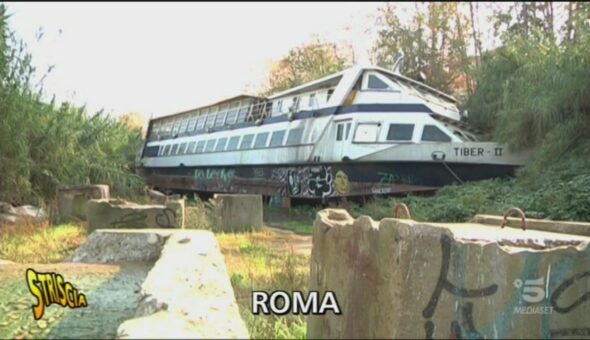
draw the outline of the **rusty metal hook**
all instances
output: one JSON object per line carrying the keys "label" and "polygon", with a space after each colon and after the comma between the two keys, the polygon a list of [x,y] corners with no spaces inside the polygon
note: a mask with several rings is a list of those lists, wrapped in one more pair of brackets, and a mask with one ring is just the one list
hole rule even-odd
{"label": "rusty metal hook", "polygon": [[397,203],[394,207],[394,216],[395,218],[399,218],[399,214],[398,213],[400,208],[403,209],[407,218],[407,219],[411,219],[411,216],[410,211],[408,207],[405,203]]}
{"label": "rusty metal hook", "polygon": [[526,231],[527,223],[526,216],[524,212],[520,209],[516,207],[511,207],[513,208],[508,209],[504,215],[503,218],[502,222],[500,226],[502,228],[508,224],[508,217],[510,214],[515,212],[519,214],[522,222],[522,229]]}

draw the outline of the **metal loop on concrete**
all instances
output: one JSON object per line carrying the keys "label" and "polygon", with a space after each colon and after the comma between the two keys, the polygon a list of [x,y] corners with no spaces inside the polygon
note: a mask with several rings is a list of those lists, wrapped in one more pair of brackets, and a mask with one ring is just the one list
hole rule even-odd
{"label": "metal loop on concrete", "polygon": [[502,222],[500,226],[502,228],[508,224],[508,216],[512,214],[513,213],[518,213],[521,219],[522,223],[522,229],[526,231],[527,223],[526,216],[524,212],[520,209],[516,207],[511,207],[513,208],[508,209],[504,215],[503,218]]}
{"label": "metal loop on concrete", "polygon": [[403,209],[407,219],[411,219],[411,216],[410,211],[408,207],[405,203],[397,203],[394,207],[394,216],[395,218],[399,218],[399,210],[402,209]]}

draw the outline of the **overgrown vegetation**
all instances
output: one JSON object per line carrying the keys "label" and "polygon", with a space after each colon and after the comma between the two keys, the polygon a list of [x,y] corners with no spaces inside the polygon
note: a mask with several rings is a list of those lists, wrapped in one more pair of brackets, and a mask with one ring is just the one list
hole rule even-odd
{"label": "overgrown vegetation", "polygon": [[284,236],[281,244],[281,238],[269,232],[253,232],[255,233],[231,234],[221,234],[217,236],[231,280],[242,317],[246,323],[251,337],[257,339],[304,339],[306,335],[306,317],[300,315],[270,316],[262,315],[254,316],[251,312],[251,298],[253,290],[259,290],[272,291],[281,290],[289,292],[296,291],[307,292],[309,273],[309,255],[296,254],[293,249],[288,246],[289,236]]}
{"label": "overgrown vegetation", "polygon": [[4,4],[0,4],[0,175],[0,201],[7,201],[16,204],[43,204],[53,198],[56,188],[60,186],[95,183],[110,184],[113,194],[127,196],[135,194],[143,188],[143,180],[133,173],[134,160],[142,142],[141,128],[132,128],[121,122],[106,116],[101,112],[91,115],[87,114],[84,107],[76,107],[68,103],[57,104],[53,99],[49,104],[42,100],[44,94],[42,84],[33,84],[35,70],[31,63],[31,56],[26,51],[24,44],[16,39],[7,24],[8,18]]}
{"label": "overgrown vegetation", "polygon": [[0,235],[0,259],[23,263],[54,263],[64,261],[77,248],[86,240],[86,229],[81,226],[68,224],[51,227],[46,221],[42,223],[27,223],[16,226],[3,226]]}

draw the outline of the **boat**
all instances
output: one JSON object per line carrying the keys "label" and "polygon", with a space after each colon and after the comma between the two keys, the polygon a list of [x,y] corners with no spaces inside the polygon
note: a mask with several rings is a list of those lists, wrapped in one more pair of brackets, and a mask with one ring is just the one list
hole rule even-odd
{"label": "boat", "polygon": [[204,195],[219,193],[259,194],[268,197],[323,200],[332,198],[433,192],[445,185],[492,178],[513,176],[516,169],[525,164],[530,155],[525,151],[513,151],[505,145],[478,140],[478,133],[466,124],[466,113],[458,110],[456,98],[399,73],[399,65],[391,70],[371,65],[356,66],[266,97],[240,95],[202,107],[150,120],[139,163],[139,172],[151,187],[164,192],[193,193]]}

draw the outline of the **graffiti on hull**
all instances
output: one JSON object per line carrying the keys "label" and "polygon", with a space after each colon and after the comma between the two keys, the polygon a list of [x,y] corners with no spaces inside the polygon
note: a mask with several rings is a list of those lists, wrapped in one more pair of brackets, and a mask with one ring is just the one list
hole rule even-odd
{"label": "graffiti on hull", "polygon": [[358,194],[386,194],[394,191],[394,186],[400,184],[411,184],[417,182],[413,175],[402,176],[389,172],[375,172],[373,177],[368,174],[363,174],[366,178],[360,181],[350,181],[347,171],[328,165],[315,165],[311,166],[227,168],[215,168],[195,169],[194,174],[194,189],[215,192],[247,193],[308,198],[325,198]]}
{"label": "graffiti on hull", "polygon": [[271,179],[284,184],[281,188],[279,194],[283,195],[303,197],[329,197],[335,195],[334,178],[331,166],[315,166],[311,167],[296,167],[276,168],[272,170]]}

